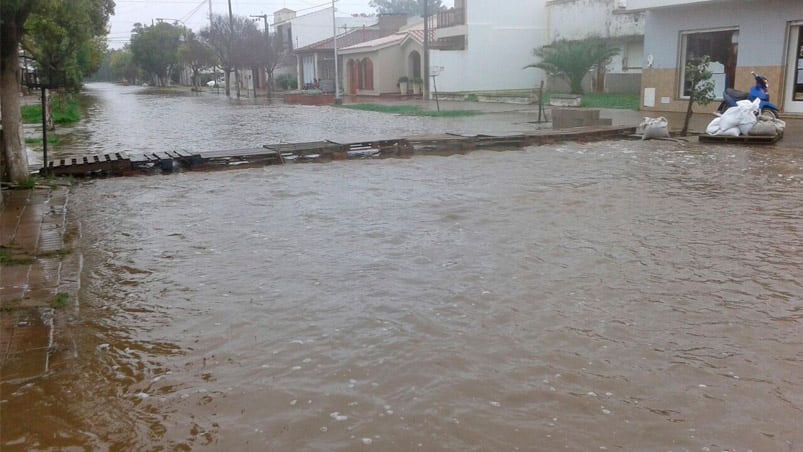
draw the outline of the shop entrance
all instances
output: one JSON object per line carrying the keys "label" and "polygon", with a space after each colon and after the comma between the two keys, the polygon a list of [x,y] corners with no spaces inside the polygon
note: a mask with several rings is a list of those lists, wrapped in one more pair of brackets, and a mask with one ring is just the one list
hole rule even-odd
{"label": "shop entrance", "polygon": [[784,111],[790,113],[803,113],[803,24],[798,24],[790,27],[790,34],[787,65],[786,84],[784,102]]}

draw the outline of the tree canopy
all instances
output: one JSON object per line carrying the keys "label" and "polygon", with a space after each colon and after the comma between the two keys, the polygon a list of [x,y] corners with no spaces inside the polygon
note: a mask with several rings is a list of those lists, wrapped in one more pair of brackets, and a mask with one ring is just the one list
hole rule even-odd
{"label": "tree canopy", "polygon": [[550,45],[534,49],[533,54],[542,61],[525,66],[525,68],[533,67],[542,69],[549,74],[565,78],[569,83],[572,94],[583,94],[582,81],[592,68],[603,66],[608,62],[611,57],[619,54],[619,48],[600,38],[590,38],[585,40],[573,41],[557,41]]}
{"label": "tree canopy", "polygon": [[428,11],[430,15],[437,11],[445,9],[441,0],[371,0],[369,6],[376,9],[377,14],[404,14],[408,16],[424,16],[424,2],[428,1]]}
{"label": "tree canopy", "polygon": [[198,40],[195,34],[191,32],[188,32],[184,41],[180,43],[177,53],[178,60],[192,70],[193,76],[193,86],[197,88],[200,86],[200,79],[199,75],[201,70],[208,67],[211,67],[216,64],[215,56],[210,47]]}
{"label": "tree canopy", "polygon": [[109,63],[112,80],[124,80],[129,83],[136,84],[139,70],[133,60],[133,55],[127,44],[123,49],[110,51],[109,59]]}
{"label": "tree canopy", "polygon": [[250,18],[239,16],[228,17],[220,15],[213,15],[211,25],[201,30],[200,35],[201,40],[211,48],[223,70],[226,80],[226,95],[230,94],[230,84],[229,73],[236,68],[249,67],[272,66],[268,60],[270,56],[275,56],[274,52],[267,48],[267,38],[259,32],[254,23]]}
{"label": "tree canopy", "polygon": [[3,113],[2,117],[3,137],[2,147],[5,163],[3,176],[16,183],[24,181],[28,176],[28,160],[20,137],[21,127],[18,72],[20,68],[19,51],[20,44],[33,56],[39,69],[66,72],[68,85],[76,90],[82,79],[99,66],[100,55],[105,47],[105,42],[98,38],[106,35],[109,15],[113,14],[115,4],[113,0],[0,0],[0,92]]}
{"label": "tree canopy", "polygon": [[103,11],[111,11],[115,3],[105,0],[40,0],[39,7],[33,11],[25,24],[25,35],[22,41],[24,49],[32,56],[40,70],[47,74],[65,73],[67,87],[74,90],[78,89],[84,77],[89,75],[99,67],[105,48],[105,40],[96,38],[105,35],[108,15]]}
{"label": "tree canopy", "polygon": [[170,24],[166,22],[160,22],[150,26],[143,26],[139,23],[135,24],[130,46],[134,62],[141,68],[151,74],[157,86],[164,86],[167,82],[170,68],[178,63],[178,47],[186,31],[184,27]]}

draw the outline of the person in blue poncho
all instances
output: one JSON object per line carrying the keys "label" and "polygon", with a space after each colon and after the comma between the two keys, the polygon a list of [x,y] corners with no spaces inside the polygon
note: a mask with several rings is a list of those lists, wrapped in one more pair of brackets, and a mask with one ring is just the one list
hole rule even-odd
{"label": "person in blue poncho", "polygon": [[749,100],[752,101],[757,98],[763,102],[769,102],[768,84],[768,80],[764,77],[755,73],[754,75],[756,83],[750,90],[749,95]]}

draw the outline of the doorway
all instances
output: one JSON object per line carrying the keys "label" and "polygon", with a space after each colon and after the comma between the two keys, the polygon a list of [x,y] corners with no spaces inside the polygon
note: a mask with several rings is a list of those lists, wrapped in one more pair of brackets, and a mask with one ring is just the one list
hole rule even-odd
{"label": "doorway", "polygon": [[787,65],[786,83],[784,99],[784,111],[790,113],[803,113],[803,24],[798,24],[790,27],[789,42]]}

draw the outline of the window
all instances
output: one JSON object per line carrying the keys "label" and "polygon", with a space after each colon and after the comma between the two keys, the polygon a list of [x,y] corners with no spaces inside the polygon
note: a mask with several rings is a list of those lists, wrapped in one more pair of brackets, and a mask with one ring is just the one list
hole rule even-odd
{"label": "window", "polygon": [[803,26],[801,26],[798,31],[795,63],[795,73],[793,81],[793,88],[792,101],[803,101]]}
{"label": "window", "polygon": [[711,62],[709,66],[715,86],[715,95],[720,97],[726,88],[734,86],[735,70],[737,64],[738,46],[738,29],[733,29],[715,31],[682,33],[681,39],[681,62],[682,82],[680,88],[680,96],[686,98],[691,94],[691,84],[686,80],[685,67],[688,62],[707,55]]}

